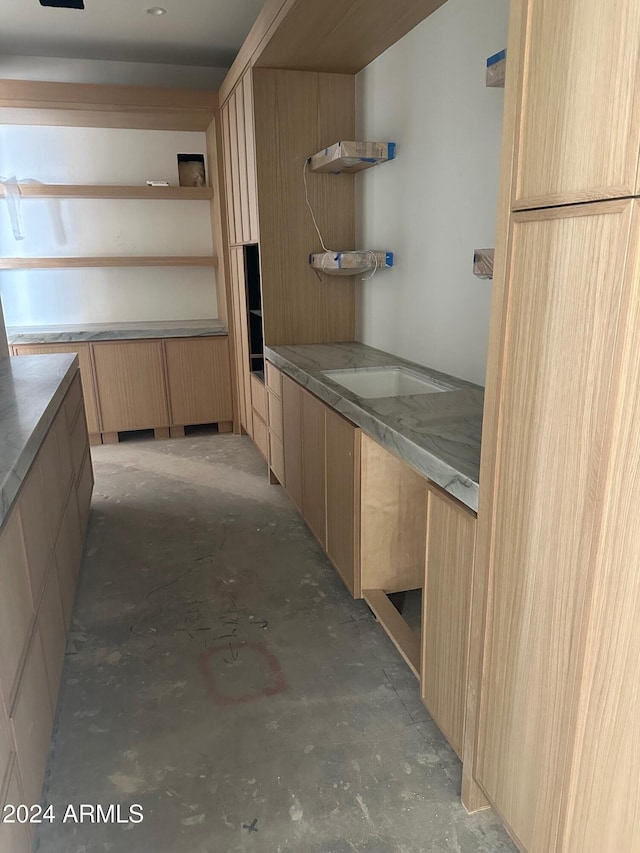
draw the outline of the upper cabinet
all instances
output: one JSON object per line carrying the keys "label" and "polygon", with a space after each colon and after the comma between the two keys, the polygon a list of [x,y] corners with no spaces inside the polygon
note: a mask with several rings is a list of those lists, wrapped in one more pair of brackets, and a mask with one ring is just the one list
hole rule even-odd
{"label": "upper cabinet", "polygon": [[512,203],[514,209],[534,208],[633,195],[640,187],[637,176],[640,135],[640,4],[635,0],[620,0],[614,7],[599,0],[528,0],[523,19],[520,49],[508,52],[519,69],[520,127],[516,142],[516,170]]}
{"label": "upper cabinet", "polygon": [[258,220],[253,113],[253,101],[251,71],[246,71],[221,109],[223,149],[228,223],[230,245],[258,242]]}

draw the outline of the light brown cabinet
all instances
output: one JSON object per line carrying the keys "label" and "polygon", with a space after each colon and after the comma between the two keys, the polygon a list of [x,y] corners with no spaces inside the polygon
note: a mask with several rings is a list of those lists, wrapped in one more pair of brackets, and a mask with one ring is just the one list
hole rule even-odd
{"label": "light brown cabinet", "polygon": [[233,421],[233,412],[228,344],[226,338],[217,338],[171,339],[164,342],[169,403],[170,426],[179,426],[214,423],[228,423]]}
{"label": "light brown cabinet", "polygon": [[421,672],[421,697],[429,712],[460,758],[463,753],[471,602],[476,524],[475,513],[430,486],[427,505],[426,560],[423,596]]}
{"label": "light brown cabinet", "polygon": [[360,597],[360,446],[360,430],[333,410],[325,406],[326,453],[326,551],[353,597]]}
{"label": "light brown cabinet", "polygon": [[242,77],[221,109],[223,148],[225,168],[227,207],[227,216],[230,244],[240,244],[258,241],[258,222],[253,109],[252,77],[250,68]]}
{"label": "light brown cabinet", "polygon": [[[67,631],[82,549],[83,533],[89,510],[93,480],[79,379],[76,375],[49,429],[12,508],[0,531],[0,563],[3,575],[3,593],[0,597],[0,773],[3,796],[0,805],[39,802],[63,662]],[[23,853],[30,849],[30,835],[0,823],[0,848]],[[72,440],[81,445],[84,460],[79,474],[73,468]],[[78,514],[79,506],[84,517],[81,530]]]}
{"label": "light brown cabinet", "polygon": [[600,0],[582,0],[578,3],[529,0],[523,6],[521,43],[518,51],[522,59],[518,84],[520,127],[513,204],[515,208],[530,208],[628,196],[640,190],[636,178],[640,145],[640,65],[637,49],[640,38],[640,5],[632,0],[616,4],[615,10],[605,7]]}
{"label": "light brown cabinet", "polygon": [[327,539],[326,485],[327,471],[326,438],[326,406],[311,394],[303,390],[301,394],[302,400],[302,500],[303,514],[306,522],[322,546],[326,549]]}
{"label": "light brown cabinet", "polygon": [[234,330],[234,350],[240,420],[241,424],[249,435],[253,435],[251,390],[250,381],[250,361],[248,329],[248,308],[246,294],[246,286],[244,256],[242,247],[230,249],[230,269]]}
{"label": "light brown cabinet", "polygon": [[282,375],[282,382],[283,447],[284,451],[284,470],[285,474],[283,486],[298,509],[303,515],[302,462],[302,388],[287,376]]}
{"label": "light brown cabinet", "polygon": [[87,427],[90,435],[96,435],[100,433],[99,417],[96,397],[90,344],[77,342],[65,344],[25,344],[15,345],[11,348],[16,355],[48,354],[55,353],[74,353],[78,355]]}

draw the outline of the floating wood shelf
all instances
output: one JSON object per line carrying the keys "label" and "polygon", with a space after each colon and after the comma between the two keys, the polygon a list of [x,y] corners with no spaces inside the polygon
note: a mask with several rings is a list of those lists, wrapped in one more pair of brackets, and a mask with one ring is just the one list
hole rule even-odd
{"label": "floating wood shelf", "polygon": [[502,50],[487,59],[486,82],[486,87],[500,87],[504,88],[505,84],[506,68],[506,50]]}
{"label": "floating wood shelf", "polygon": [[314,269],[330,275],[355,275],[381,269],[393,268],[394,262],[393,252],[370,250],[355,250],[344,252],[328,252],[314,253],[309,256],[309,264]]}
{"label": "floating wood shelf", "polygon": [[474,257],[473,272],[476,277],[483,279],[493,279],[494,255],[495,250],[492,247],[487,249],[476,249],[474,253]]}
{"label": "floating wood shelf", "polygon": [[93,198],[98,199],[185,200],[207,200],[213,198],[213,187],[151,187],[144,185],[75,185],[59,184],[19,183],[20,197],[25,198]]}
{"label": "floating wood shelf", "polygon": [[309,158],[308,165],[309,172],[337,174],[343,172],[351,173],[361,171],[395,158],[395,142],[377,142],[341,141],[328,147]]}
{"label": "floating wood shelf", "polygon": [[180,266],[203,267],[215,267],[218,263],[217,257],[213,256],[95,256],[77,257],[0,258],[0,270],[41,269],[95,268],[118,267],[155,267],[159,266],[176,267]]}

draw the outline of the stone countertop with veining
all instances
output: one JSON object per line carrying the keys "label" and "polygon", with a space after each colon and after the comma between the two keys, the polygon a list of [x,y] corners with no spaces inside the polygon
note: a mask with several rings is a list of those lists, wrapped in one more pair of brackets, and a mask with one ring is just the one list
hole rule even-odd
{"label": "stone countertop with veining", "polygon": [[204,319],[188,321],[158,321],[56,325],[52,326],[7,326],[8,341],[9,345],[45,344],[75,342],[87,342],[186,337],[225,336],[228,332],[226,325],[217,319]]}
{"label": "stone countertop with veining", "polygon": [[78,358],[75,354],[27,355],[18,358],[0,357],[0,526],[5,522],[15,498],[78,369]]}
{"label": "stone countertop with veining", "polygon": [[[265,347],[265,355],[273,364],[362,429],[367,434],[477,513],[482,418],[484,391],[482,387],[356,342],[323,344]],[[424,377],[449,386],[454,390],[406,396],[364,399],[332,381],[322,373],[329,370],[384,367],[403,366]]]}

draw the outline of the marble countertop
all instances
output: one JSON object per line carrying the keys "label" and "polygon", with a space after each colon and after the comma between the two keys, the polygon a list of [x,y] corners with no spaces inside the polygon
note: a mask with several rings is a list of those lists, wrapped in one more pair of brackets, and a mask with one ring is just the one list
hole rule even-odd
{"label": "marble countertop", "polygon": [[[359,343],[344,343],[265,347],[265,356],[277,367],[358,426],[373,439],[391,451],[477,513],[482,418],[484,388]],[[363,369],[384,366],[403,366],[424,377],[449,386],[454,390],[398,397],[362,399],[322,374],[326,370],[357,368]]]}
{"label": "marble countertop", "polygon": [[48,326],[7,326],[8,344],[38,344],[146,339],[159,338],[192,337],[227,335],[228,331],[226,325],[216,318],[190,321],[158,321],[88,324],[76,324]]}
{"label": "marble countertop", "polygon": [[75,354],[27,355],[19,358],[0,357],[0,526],[4,523],[27,473],[78,369],[78,360]]}

